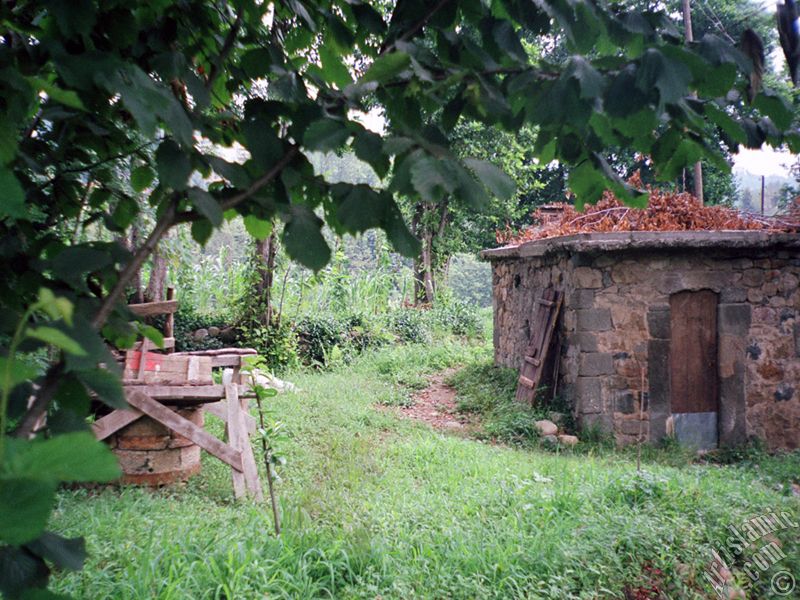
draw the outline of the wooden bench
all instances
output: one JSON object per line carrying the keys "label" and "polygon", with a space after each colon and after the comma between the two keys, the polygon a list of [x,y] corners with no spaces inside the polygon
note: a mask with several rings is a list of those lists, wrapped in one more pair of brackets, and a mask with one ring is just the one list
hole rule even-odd
{"label": "wooden bench", "polygon": [[[124,352],[123,385],[129,408],[116,410],[98,419],[92,426],[95,436],[101,440],[106,439],[140,419],[147,418],[195,444],[231,467],[234,495],[238,498],[248,493],[260,501],[263,495],[250,439],[256,428],[254,419],[249,413],[248,398],[254,397],[250,388],[241,384],[242,358],[258,354],[255,350],[235,348],[174,353],[174,313],[177,309],[177,301],[170,299],[165,302],[129,305],[133,313],[141,316],[168,315],[164,335],[170,346],[168,355],[157,351],[149,340],[145,339],[135,349]],[[194,422],[179,414],[179,410],[197,406],[223,420],[225,424],[225,441],[218,439]],[[214,383],[213,369],[226,369],[222,384]]]}

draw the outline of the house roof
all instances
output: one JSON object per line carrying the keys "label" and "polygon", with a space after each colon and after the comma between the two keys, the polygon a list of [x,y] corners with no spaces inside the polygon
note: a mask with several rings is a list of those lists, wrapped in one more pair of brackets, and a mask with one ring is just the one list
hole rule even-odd
{"label": "house roof", "polygon": [[760,230],[732,230],[728,231],[648,231],[585,233],[534,240],[517,245],[512,245],[481,251],[481,257],[488,260],[535,257],[558,253],[594,254],[632,250],[683,249],[755,249],[780,248],[800,250],[800,233],[778,233]]}

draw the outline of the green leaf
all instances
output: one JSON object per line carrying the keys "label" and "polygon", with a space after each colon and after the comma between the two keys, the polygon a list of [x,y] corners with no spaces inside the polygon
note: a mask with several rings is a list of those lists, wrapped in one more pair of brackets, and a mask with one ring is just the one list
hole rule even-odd
{"label": "green leaf", "polygon": [[320,59],[322,67],[322,71],[326,79],[336,84],[341,89],[352,83],[352,79],[349,70],[340,60],[338,51],[330,44],[324,44],[319,51]]}
{"label": "green leaf", "polygon": [[41,308],[54,320],[63,319],[66,324],[71,326],[74,307],[72,303],[67,298],[61,297],[56,297],[50,289],[42,287],[40,288],[37,302]]}
{"label": "green leaf", "polygon": [[379,178],[384,179],[392,166],[388,156],[384,153],[383,146],[383,140],[379,135],[369,131],[361,131],[356,136],[353,145],[353,149],[356,157],[370,165],[378,176]]}
{"label": "green leaf", "polygon": [[674,59],[668,57],[658,50],[651,48],[646,51],[642,58],[640,67],[636,77],[636,85],[639,90],[646,93],[654,87],[658,90],[661,103],[674,103],[686,96],[688,92],[688,86],[692,79],[692,74],[686,65]]}
{"label": "green leaf", "polygon": [[247,188],[250,184],[250,179],[245,168],[238,164],[228,162],[218,157],[213,156],[207,157],[209,163],[214,171],[220,176],[226,179],[234,186],[238,188]]}
{"label": "green leaf", "polygon": [[497,197],[504,200],[510,199],[514,194],[516,190],[516,185],[512,179],[503,171],[491,163],[482,160],[474,159],[466,159],[462,162],[475,173],[480,181]]}
{"label": "green leaf", "polygon": [[13,388],[20,383],[35,378],[38,373],[37,369],[33,366],[17,359],[0,356],[0,386],[7,371],[10,377],[9,382],[9,390]]}
{"label": "green leaf", "polygon": [[438,201],[444,194],[451,193],[455,190],[456,181],[451,170],[447,168],[445,161],[428,156],[423,156],[412,165],[410,174],[412,185],[422,198],[429,201]]}
{"label": "green leaf", "polygon": [[192,169],[190,157],[171,139],[166,139],[159,146],[155,155],[158,175],[160,184],[165,187],[180,191],[186,189],[189,177],[192,173]]}
{"label": "green leaf", "polygon": [[33,540],[40,536],[46,525],[52,509],[57,481],[48,479],[44,480],[21,476],[0,476],[0,513],[2,517],[0,521],[0,540],[13,545],[19,545]]}
{"label": "green leaf", "polygon": [[399,51],[395,51],[390,53],[379,56],[373,63],[361,79],[362,83],[372,82],[385,83],[396,76],[407,68],[410,64],[410,57],[407,53]]}
{"label": "green leaf", "polygon": [[40,600],[50,600],[49,598],[38,596],[37,592],[42,591],[47,592],[35,586],[46,586],[50,570],[42,559],[20,547],[0,545],[0,591],[4,597],[10,600]]}
{"label": "green leaf", "polygon": [[155,171],[147,165],[143,165],[134,169],[131,174],[131,185],[135,192],[140,192],[151,186],[155,178]]}
{"label": "green leaf", "polygon": [[243,53],[240,65],[242,69],[249,78],[254,79],[262,78],[269,74],[271,69],[272,63],[271,55],[269,49],[265,48],[256,48]]}
{"label": "green leaf", "polygon": [[47,4],[47,8],[50,13],[55,19],[57,25],[65,37],[69,38],[78,35],[86,35],[90,33],[96,21],[96,11],[95,4],[90,0],[50,0]]}
{"label": "green leaf", "polygon": [[578,210],[582,209],[585,203],[594,203],[599,200],[609,183],[605,177],[597,170],[593,166],[590,161],[586,160],[570,171],[568,183],[570,188],[576,196],[576,200],[575,205]]}
{"label": "green leaf", "polygon": [[86,285],[85,280],[86,274],[100,271],[111,264],[112,258],[108,252],[85,245],[67,246],[52,259],[52,271],[57,277],[78,289],[85,289]]}
{"label": "green leaf", "polygon": [[383,221],[382,226],[386,233],[389,240],[396,251],[402,255],[411,258],[419,256],[421,245],[418,239],[414,237],[405,222],[399,209],[393,199],[386,208]]}
{"label": "green leaf", "polygon": [[385,193],[379,194],[364,184],[353,186],[337,209],[336,216],[350,234],[363,232],[371,228],[378,227],[382,222],[389,198]]}
{"label": "green leaf", "polygon": [[0,166],[7,164],[13,160],[17,153],[18,143],[16,127],[7,119],[0,119]]}
{"label": "green leaf", "polygon": [[136,322],[136,327],[139,335],[143,336],[154,343],[157,348],[164,349],[164,335],[159,330],[152,326],[140,322]]}
{"label": "green leaf", "polygon": [[772,91],[765,88],[762,92],[757,95],[754,101],[753,106],[771,119],[779,129],[787,129],[792,125],[793,113],[791,107],[782,96]]}
{"label": "green leaf", "polygon": [[4,468],[9,477],[20,477],[48,482],[106,482],[116,480],[121,474],[116,458],[107,445],[99,441],[89,432],[75,432],[59,435],[51,438],[20,441],[15,443]]}
{"label": "green leaf", "polygon": [[86,351],[74,340],[68,336],[62,331],[51,327],[43,326],[33,328],[27,328],[26,333],[27,337],[40,340],[48,344],[53,345],[70,354],[81,356],[87,356]]}
{"label": "green leaf", "polygon": [[243,131],[245,139],[245,144],[255,163],[263,170],[268,170],[283,157],[284,153],[283,147],[281,141],[266,120],[259,118],[248,120],[243,126]]}
{"label": "green leaf", "polygon": [[258,241],[263,241],[271,234],[273,226],[271,221],[258,218],[254,215],[246,215],[243,219],[246,231]]}
{"label": "green leaf", "polygon": [[50,532],[44,532],[40,537],[25,545],[28,549],[37,555],[49,561],[59,568],[74,570],[81,570],[87,555],[83,538],[75,538],[69,539]]}
{"label": "green leaf", "polygon": [[574,77],[578,82],[581,91],[580,97],[586,99],[596,98],[602,95],[605,85],[605,79],[586,59],[580,56],[573,56],[564,74],[566,77]]}
{"label": "green leaf", "polygon": [[219,227],[223,221],[223,211],[218,201],[208,192],[197,187],[193,187],[188,190],[188,196],[193,205],[197,208],[199,212],[209,220],[215,227]]}
{"label": "green leaf", "polygon": [[740,144],[745,144],[747,141],[747,137],[741,126],[729,115],[723,110],[718,107],[713,103],[707,103],[704,108],[706,115],[711,122],[715,124],[732,140]]}
{"label": "green leaf", "polygon": [[53,100],[71,108],[83,111],[87,111],[85,107],[75,91],[71,90],[65,90],[60,88],[54,84],[50,83],[44,79],[36,77],[28,77],[27,79],[32,86],[36,89],[44,92]]}
{"label": "green leaf", "polygon": [[25,195],[22,187],[13,172],[6,168],[0,167],[0,218],[10,217],[16,219],[23,219],[27,220],[29,216],[26,210],[25,203]]}
{"label": "green leaf", "polygon": [[289,255],[303,265],[317,272],[328,263],[330,257],[330,250],[322,234],[321,230],[323,223],[310,209],[304,206],[292,206],[283,234],[283,240]]}
{"label": "green leaf", "polygon": [[500,20],[494,26],[492,30],[492,35],[494,40],[498,47],[507,53],[510,57],[519,62],[526,63],[528,58],[526,53],[513,27],[509,21],[505,20]]}
{"label": "green leaf", "polygon": [[213,233],[213,225],[209,220],[202,219],[192,222],[191,229],[192,238],[199,244],[203,246],[207,243]]}
{"label": "green leaf", "polygon": [[306,129],[303,140],[303,144],[307,149],[323,152],[334,151],[341,147],[347,140],[350,136],[350,132],[342,122],[331,119],[321,119],[314,122]]}
{"label": "green leaf", "polygon": [[83,385],[92,390],[103,403],[113,408],[126,408],[127,404],[119,376],[106,369],[99,368],[76,371],[75,375]]}

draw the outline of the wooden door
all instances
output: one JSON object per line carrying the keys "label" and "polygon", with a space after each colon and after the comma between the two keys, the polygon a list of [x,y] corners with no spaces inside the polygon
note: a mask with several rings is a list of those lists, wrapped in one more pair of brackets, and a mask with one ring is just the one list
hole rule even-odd
{"label": "wooden door", "polygon": [[670,296],[671,331],[670,360],[671,407],[676,437],[682,442],[704,449],[717,446],[718,391],[717,294],[707,290],[693,292],[681,292]]}

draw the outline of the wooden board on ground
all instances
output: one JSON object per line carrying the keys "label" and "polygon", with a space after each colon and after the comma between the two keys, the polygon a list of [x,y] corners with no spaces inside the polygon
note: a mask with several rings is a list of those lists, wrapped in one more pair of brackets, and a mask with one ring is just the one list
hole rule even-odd
{"label": "wooden board on ground", "polygon": [[519,376],[516,397],[517,401],[533,404],[537,388],[541,380],[553,334],[558,317],[563,297],[562,292],[553,289],[549,289],[544,291],[541,297],[536,299],[530,329],[530,341],[524,353]]}

